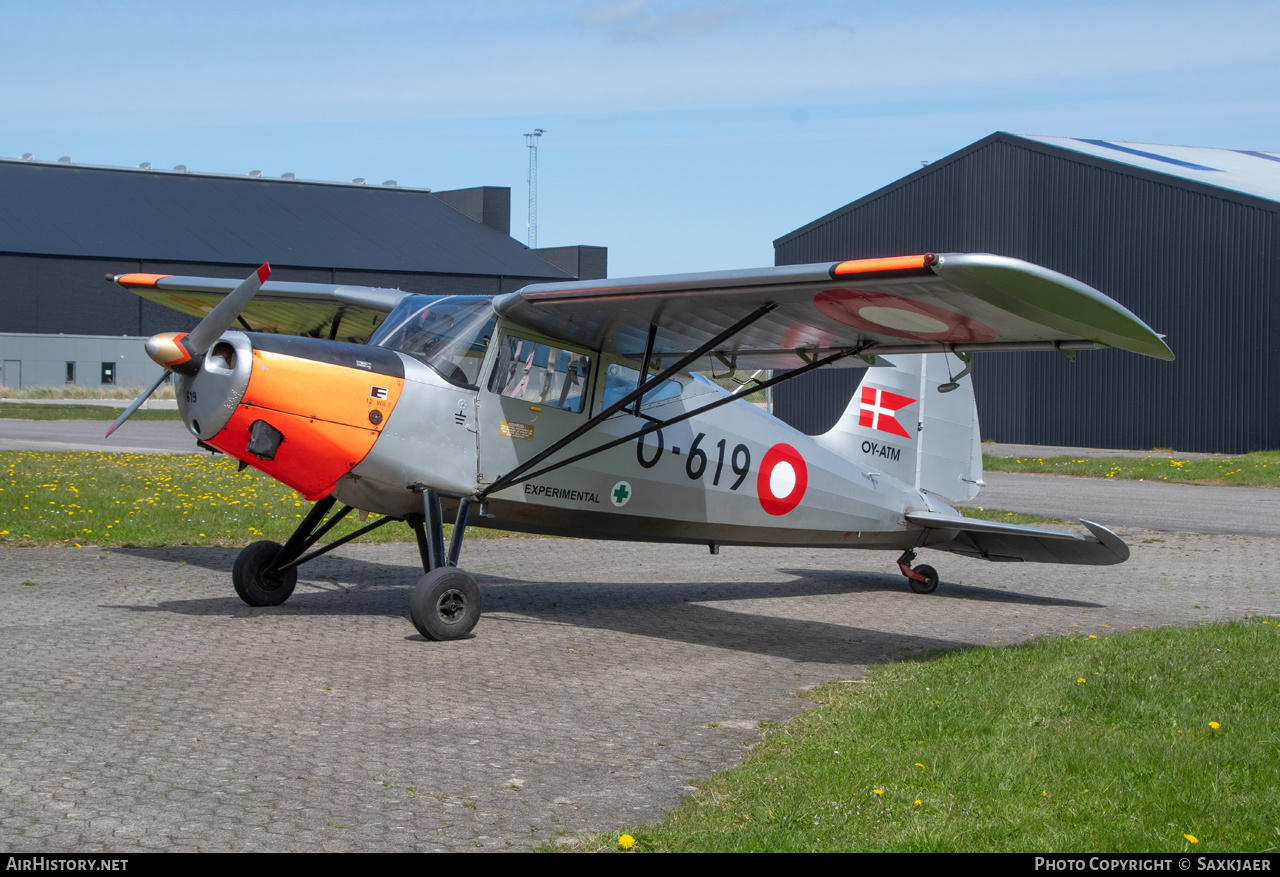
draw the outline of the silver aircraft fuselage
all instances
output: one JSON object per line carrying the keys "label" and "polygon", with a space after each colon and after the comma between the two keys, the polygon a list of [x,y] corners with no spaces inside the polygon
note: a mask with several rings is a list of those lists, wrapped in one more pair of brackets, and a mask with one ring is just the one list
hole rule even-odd
{"label": "silver aircraft fuselage", "polygon": [[[398,518],[421,512],[421,488],[432,488],[445,497],[476,497],[499,477],[565,435],[606,405],[605,389],[635,388],[636,363],[591,351],[568,351],[588,366],[574,390],[582,410],[557,406],[536,383],[549,373],[545,365],[522,369],[533,373],[518,395],[492,377],[507,329],[499,321],[473,386],[459,386],[405,352],[377,351],[382,361],[361,353],[368,347],[307,339],[291,352],[279,337],[227,332],[195,376],[181,378],[179,404],[188,427],[203,443],[255,465],[312,499],[331,493],[344,505]],[[921,529],[905,520],[907,512],[955,513],[937,497],[838,454],[742,398],[569,465],[492,492],[480,525],[523,532],[591,538],[732,545],[809,545],[827,547],[902,549],[921,544]],[[665,396],[612,416],[550,460],[567,457],[632,433],[654,419],[667,421],[729,394],[699,374],[675,374]],[[255,454],[239,421],[265,421],[283,437],[269,460]],[[273,373],[289,387],[325,381],[323,394],[277,390],[264,383]],[[333,450],[341,435],[316,449],[319,426],[358,438]],[[556,345],[514,326],[512,330],[530,344]],[[337,454],[337,464],[316,479],[316,468]],[[336,398],[344,387],[351,398]]]}

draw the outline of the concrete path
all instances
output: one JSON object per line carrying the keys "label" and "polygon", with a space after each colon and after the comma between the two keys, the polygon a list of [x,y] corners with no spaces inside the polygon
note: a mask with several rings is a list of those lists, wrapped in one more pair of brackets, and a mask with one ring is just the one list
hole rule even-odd
{"label": "concrete path", "polygon": [[0,419],[0,450],[95,451],[134,453],[204,453],[195,445],[195,439],[180,421],[130,421],[119,429],[109,440],[104,437],[110,421],[33,421]]}
{"label": "concrete path", "polygon": [[308,564],[293,599],[277,609],[251,609],[234,597],[229,578],[233,549],[2,549],[0,562],[0,851],[512,850],[590,832],[615,832],[657,820],[688,794],[690,784],[741,761],[761,721],[785,719],[807,703],[795,693],[816,682],[857,677],[867,665],[928,649],[1017,642],[1042,633],[1098,633],[1280,613],[1280,586],[1257,570],[1280,566],[1280,539],[1122,531],[1135,550],[1129,563],[1111,567],[993,564],[925,551],[945,582],[933,596],[910,594],[886,553],[726,548],[715,558],[693,547],[528,539],[473,540],[463,561],[479,577],[487,610],[472,639],[451,643],[423,642],[406,618],[409,591],[419,574],[413,544],[358,545]]}
{"label": "concrete path", "polygon": [[989,472],[984,475],[985,484],[976,500],[965,505],[1044,515],[1070,521],[1086,519],[1108,526],[1120,525],[1181,532],[1216,533],[1278,537],[1280,533],[1280,489],[1207,486],[1112,479],[1091,479],[1062,476]]}

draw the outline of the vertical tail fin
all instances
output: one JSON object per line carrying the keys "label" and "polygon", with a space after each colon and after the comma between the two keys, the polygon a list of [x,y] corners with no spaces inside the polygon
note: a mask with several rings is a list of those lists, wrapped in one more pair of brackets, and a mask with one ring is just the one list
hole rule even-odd
{"label": "vertical tail fin", "polygon": [[[981,441],[971,376],[952,379],[965,365],[949,353],[879,357],[894,367],[870,367],[841,418],[829,432],[817,438],[820,443],[874,471],[882,472],[953,503],[975,498],[982,483]],[[959,384],[953,391],[938,392],[946,384]]]}

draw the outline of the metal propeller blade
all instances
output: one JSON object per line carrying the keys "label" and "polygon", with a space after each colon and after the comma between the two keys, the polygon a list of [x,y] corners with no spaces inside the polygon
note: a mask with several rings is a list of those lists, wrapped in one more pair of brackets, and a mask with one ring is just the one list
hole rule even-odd
{"label": "metal propeller blade", "polygon": [[167,368],[154,383],[134,400],[121,414],[107,430],[106,437],[110,437],[114,431],[130,418],[133,414],[159,387],[171,375]]}
{"label": "metal propeller blade", "polygon": [[198,357],[208,350],[219,337],[233,325],[235,321],[269,276],[271,272],[270,265],[265,263],[242,282],[190,331],[184,340],[193,357]]}
{"label": "metal propeller blade", "polygon": [[[174,347],[175,343],[185,346],[191,360],[198,360],[233,323],[252,299],[270,275],[271,271],[269,264],[265,263],[242,282],[190,331],[184,336],[173,332],[152,337],[150,344],[161,338],[167,338],[171,354],[181,354],[183,362],[189,362],[180,347]],[[106,437],[110,437],[155,391],[170,376],[171,368],[167,366],[164,372],[151,387],[137,397],[121,414],[106,432]],[[177,362],[153,352],[149,348],[149,353],[160,362],[167,363]]]}

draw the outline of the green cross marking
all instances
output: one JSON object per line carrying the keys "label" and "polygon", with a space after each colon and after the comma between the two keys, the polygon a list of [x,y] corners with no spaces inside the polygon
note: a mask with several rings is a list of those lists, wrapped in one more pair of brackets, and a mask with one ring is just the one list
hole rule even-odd
{"label": "green cross marking", "polygon": [[613,495],[617,503],[620,504],[626,501],[629,495],[629,492],[626,484],[619,484],[617,488],[613,493]]}

